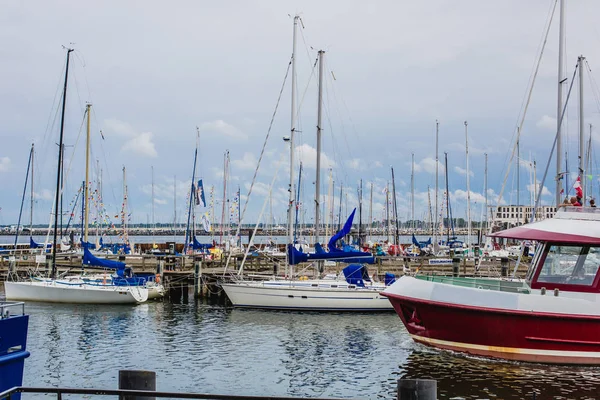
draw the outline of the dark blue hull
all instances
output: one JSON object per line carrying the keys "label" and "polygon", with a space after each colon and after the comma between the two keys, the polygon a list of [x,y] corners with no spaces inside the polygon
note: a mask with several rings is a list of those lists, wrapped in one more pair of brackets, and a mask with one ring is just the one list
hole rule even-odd
{"label": "dark blue hull", "polygon": [[[6,302],[0,302],[0,393],[13,387],[22,385],[24,365],[25,358],[29,357],[30,353],[26,349],[28,322],[29,316],[24,314],[24,307],[23,303]],[[10,397],[19,400],[20,394]]]}

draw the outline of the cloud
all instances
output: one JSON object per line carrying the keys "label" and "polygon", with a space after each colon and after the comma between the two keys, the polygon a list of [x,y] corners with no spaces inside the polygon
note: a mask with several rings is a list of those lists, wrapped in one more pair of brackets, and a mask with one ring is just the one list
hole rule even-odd
{"label": "cloud", "polygon": [[[311,146],[307,144],[303,144],[296,147],[295,154],[298,160],[302,162],[304,168],[316,169],[316,161],[317,157],[316,153],[316,149]],[[331,168],[335,166],[335,162],[328,157],[324,152],[321,152],[321,168],[324,169]]]}
{"label": "cloud", "polygon": [[[436,168],[436,160],[430,157],[426,157],[420,161],[415,164],[415,172],[426,172],[431,174],[435,174]],[[445,171],[444,167],[438,159],[437,165],[438,163],[438,171],[441,175]]]}
{"label": "cloud", "polygon": [[242,159],[232,161],[233,166],[239,169],[244,169],[251,170],[255,169],[257,164],[257,160],[253,153],[247,152],[245,152],[242,158]]}
{"label": "cloud", "polygon": [[232,125],[222,120],[214,120],[216,121],[202,123],[199,127],[200,132],[211,132],[216,133],[233,138],[246,140],[249,136],[240,130]]}
{"label": "cloud", "polygon": [[123,152],[127,152],[139,155],[151,157],[157,157],[157,153],[154,142],[152,142],[153,134],[152,132],[144,132],[127,141],[122,147],[121,150]]}
{"label": "cloud", "polygon": [[[470,195],[470,201],[472,206],[476,203],[484,203],[485,201],[485,196],[480,193],[469,191]],[[467,199],[467,191],[466,191],[460,189],[456,190],[455,190],[451,199],[451,200],[466,201]],[[488,198],[488,202],[489,204],[489,200]]]}
{"label": "cloud", "polygon": [[164,205],[168,203],[167,200],[155,198],[154,201],[154,203],[160,205]]}
{"label": "cloud", "polygon": [[7,172],[11,167],[11,161],[9,157],[0,157],[0,172]]}
{"label": "cloud", "polygon": [[[531,193],[535,192],[536,197],[539,190],[539,182],[536,186],[535,184],[536,187],[532,184],[527,185],[527,190]],[[552,194],[546,186],[545,185],[542,189],[542,196],[551,196]]]}
{"label": "cloud", "polygon": [[[466,176],[466,169],[464,169],[458,166],[455,166],[454,169],[455,172],[461,175]],[[474,177],[474,173],[471,169],[469,172],[469,175],[472,177]]]}
{"label": "cloud", "polygon": [[359,170],[362,164],[361,160],[358,158],[355,158],[348,160],[345,162],[347,167],[348,167],[355,170]]}
{"label": "cloud", "polygon": [[40,200],[49,201],[54,199],[53,193],[50,190],[46,189],[42,189],[42,190],[38,192],[34,192],[34,198]]}
{"label": "cloud", "polygon": [[557,129],[557,122],[556,118],[548,116],[549,115],[544,115],[541,119],[536,122],[536,127],[537,127],[544,130],[552,131],[556,131]]}
{"label": "cloud", "polygon": [[150,157],[157,157],[157,153],[154,142],[152,141],[153,137],[153,132],[144,132],[138,133],[129,123],[113,118],[104,120],[104,126],[109,133],[114,133],[129,138],[121,147],[121,151],[126,153]]}

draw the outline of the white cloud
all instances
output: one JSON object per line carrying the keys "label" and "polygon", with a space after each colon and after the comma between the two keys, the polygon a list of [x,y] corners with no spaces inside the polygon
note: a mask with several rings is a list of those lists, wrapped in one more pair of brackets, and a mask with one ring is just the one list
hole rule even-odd
{"label": "white cloud", "polygon": [[202,123],[199,127],[199,130],[203,132],[211,132],[216,133],[233,138],[240,139],[244,139],[244,140],[248,138],[247,134],[230,124],[222,120],[214,120],[216,121],[206,122]]}
{"label": "white cloud", "polygon": [[253,170],[255,169],[257,164],[257,160],[253,153],[245,152],[242,158],[242,159],[232,161],[233,166],[239,169],[244,169]]}
{"label": "white cloud", "polygon": [[[461,175],[466,176],[466,169],[464,169],[458,166],[455,166],[454,169],[455,172]],[[469,172],[469,175],[472,177],[474,177],[474,173],[471,169]]]}
{"label": "white cloud", "polygon": [[[480,193],[469,191],[470,195],[471,206],[475,204],[473,203],[484,203],[485,201],[485,196]],[[459,189],[454,191],[454,192],[451,196],[451,200],[466,201],[467,199],[467,193],[469,192]]]}
{"label": "white cloud", "polygon": [[131,154],[152,157],[157,157],[157,153],[154,142],[152,141],[153,137],[153,132],[144,132],[138,133],[129,123],[113,118],[104,120],[104,125],[109,134],[114,133],[129,138],[121,147],[121,151]]}
{"label": "white cloud", "polygon": [[0,157],[0,172],[7,172],[11,167],[11,161],[9,157]]}
{"label": "white cloud", "polygon": [[[307,144],[303,144],[296,147],[295,156],[296,154],[297,159],[303,163],[304,168],[316,169],[316,161],[317,157],[316,153],[316,149],[311,146]],[[335,162],[328,157],[324,152],[321,152],[321,168],[324,169],[331,168],[335,166]]]}
{"label": "white cloud", "polygon": [[168,203],[167,200],[156,198],[154,199],[154,203],[160,205],[164,205]]}
{"label": "white cloud", "polygon": [[556,118],[548,116],[549,115],[544,115],[541,119],[536,122],[536,127],[537,127],[544,130],[552,131],[556,131],[557,129],[557,122]]}
{"label": "white cloud", "polygon": [[[436,168],[436,160],[430,157],[426,157],[420,161],[415,164],[415,172],[419,172],[423,171],[431,174],[435,174]],[[438,163],[438,173],[442,174],[445,170],[444,167],[438,159],[437,165]]]}
{"label": "white cloud", "polygon": [[122,146],[121,151],[149,157],[157,157],[157,153],[154,142],[152,142],[153,134],[152,132],[144,132],[129,140]]}
{"label": "white cloud", "polygon": [[358,158],[354,158],[346,161],[346,165],[350,168],[355,170],[359,170],[362,164],[363,164],[361,160]]}
{"label": "white cloud", "polygon": [[[527,190],[531,193],[536,192],[534,193],[537,197],[537,193],[539,192],[539,182],[534,188],[534,185],[532,184],[527,185]],[[542,196],[551,196],[552,194],[545,185],[542,189]]]}
{"label": "white cloud", "polygon": [[379,161],[375,161],[373,164],[374,167],[378,168],[383,167],[383,164]]}
{"label": "white cloud", "polygon": [[34,198],[40,200],[49,201],[54,199],[53,193],[50,190],[46,189],[42,189],[42,190],[38,192],[34,192]]}

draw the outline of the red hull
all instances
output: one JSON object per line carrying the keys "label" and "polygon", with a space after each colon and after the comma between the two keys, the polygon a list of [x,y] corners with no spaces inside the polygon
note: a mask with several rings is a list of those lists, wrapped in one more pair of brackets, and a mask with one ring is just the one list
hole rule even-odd
{"label": "red hull", "polygon": [[430,346],[482,356],[522,361],[567,364],[600,364],[600,317],[557,314],[547,314],[519,311],[512,311],[459,305],[405,297],[389,293],[385,293],[415,341]]}

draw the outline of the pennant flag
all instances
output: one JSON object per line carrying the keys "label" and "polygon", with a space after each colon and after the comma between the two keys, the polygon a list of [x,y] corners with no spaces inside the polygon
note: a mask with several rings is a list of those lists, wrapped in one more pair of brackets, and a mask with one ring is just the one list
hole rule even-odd
{"label": "pennant flag", "polygon": [[576,181],[574,185],[574,187],[576,194],[577,197],[582,198],[583,196],[583,192],[582,190],[580,177],[578,176]]}
{"label": "pennant flag", "polygon": [[201,178],[198,182],[197,195],[197,205],[201,205],[202,207],[206,207],[206,203],[202,179]]}

